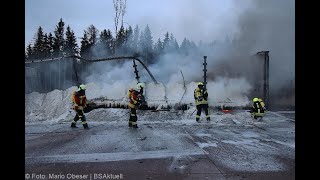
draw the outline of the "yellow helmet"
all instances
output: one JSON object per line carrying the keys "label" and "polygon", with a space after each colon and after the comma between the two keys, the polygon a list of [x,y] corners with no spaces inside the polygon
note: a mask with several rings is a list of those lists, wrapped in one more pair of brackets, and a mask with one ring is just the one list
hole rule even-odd
{"label": "yellow helmet", "polygon": [[80,84],[82,85],[79,85],[78,91],[82,90],[86,90],[86,86],[84,84]]}
{"label": "yellow helmet", "polygon": [[139,90],[144,87],[143,83],[137,83],[137,89]]}
{"label": "yellow helmet", "polygon": [[198,82],[198,86],[202,85],[203,87],[203,83],[202,82]]}
{"label": "yellow helmet", "polygon": [[259,98],[253,98],[253,102],[258,102],[259,100]]}

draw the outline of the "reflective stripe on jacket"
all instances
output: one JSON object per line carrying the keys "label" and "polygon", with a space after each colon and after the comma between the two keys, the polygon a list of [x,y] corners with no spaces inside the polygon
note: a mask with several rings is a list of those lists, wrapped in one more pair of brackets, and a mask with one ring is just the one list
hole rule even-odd
{"label": "reflective stripe on jacket", "polygon": [[194,91],[194,97],[196,106],[197,105],[204,104],[208,104],[207,98],[208,96],[207,90],[200,89],[198,86]]}
{"label": "reflective stripe on jacket", "polygon": [[262,105],[261,102],[257,101],[259,102],[254,102],[252,106],[253,112],[253,113],[263,115],[265,113],[265,109],[263,105],[265,104]]}

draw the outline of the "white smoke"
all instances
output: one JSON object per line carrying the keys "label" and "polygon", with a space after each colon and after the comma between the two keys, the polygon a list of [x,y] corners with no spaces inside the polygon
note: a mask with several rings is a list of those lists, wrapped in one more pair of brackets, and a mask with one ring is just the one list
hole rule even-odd
{"label": "white smoke", "polygon": [[[254,1],[250,0],[250,5],[248,9],[239,16],[238,26],[239,28],[239,32],[237,36],[236,50],[238,53],[249,52],[256,52],[264,50],[270,51],[270,90],[274,92],[280,90],[283,86],[287,86],[289,81],[294,81],[295,77],[295,3],[291,0],[282,0]],[[242,7],[242,1],[234,1],[235,6]]]}
{"label": "white smoke", "polygon": [[[207,44],[200,46],[197,52],[188,52],[188,56],[173,53],[164,55],[154,64],[148,65],[149,70],[151,71],[157,81],[163,84],[168,89],[175,87],[175,84],[183,84],[182,76],[180,71],[182,70],[186,84],[198,82],[203,80],[203,56],[208,56],[207,62],[208,76],[208,87],[209,94],[213,94],[213,99],[212,104],[216,101],[224,101],[231,97],[245,98],[247,94],[253,87],[253,83],[245,77],[257,70],[250,67],[250,59],[256,52],[264,50],[270,51],[270,85],[271,93],[278,90],[287,85],[287,82],[295,79],[294,70],[295,63],[294,60],[294,45],[295,41],[294,36],[294,1],[286,0],[279,1],[275,0],[263,1],[257,1],[245,0],[243,1],[231,1],[231,6],[220,12],[219,17],[224,17],[227,19],[221,23],[210,22],[210,11],[205,15],[191,13],[195,18],[186,18],[185,14],[185,10],[208,11],[202,5],[189,1],[183,4],[181,9],[177,11],[177,16],[175,18],[181,19],[180,23],[175,25],[173,30],[167,29],[169,32],[182,31],[188,31],[190,35],[201,35],[205,34],[206,39],[200,39],[204,36],[192,36],[191,40],[209,42],[215,42],[210,46]],[[136,81],[132,61],[127,61],[120,66],[109,62],[97,63],[90,68],[90,75],[85,78],[85,83],[93,82],[99,86],[105,94],[105,96],[122,97],[130,86],[135,87]],[[137,64],[141,81],[147,83],[153,82],[148,74],[138,62]],[[194,26],[198,22],[202,22],[202,27]],[[179,36],[179,32],[175,32],[173,36]],[[153,24],[149,24],[152,33]],[[211,26],[207,24],[216,24]]]}

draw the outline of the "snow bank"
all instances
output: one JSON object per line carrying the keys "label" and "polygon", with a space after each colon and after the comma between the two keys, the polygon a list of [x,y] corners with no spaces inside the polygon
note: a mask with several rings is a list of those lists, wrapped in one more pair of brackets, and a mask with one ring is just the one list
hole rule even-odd
{"label": "snow bank", "polygon": [[[70,109],[72,105],[71,100],[71,93],[78,88],[74,86],[64,91],[59,90],[55,90],[45,94],[42,94],[35,92],[25,95],[25,116],[27,122],[38,121],[43,121],[47,120],[56,122],[66,118],[71,118],[73,111]],[[166,86],[161,83],[156,84],[152,82],[153,83],[145,83],[145,87],[144,91],[146,100],[151,107],[157,107],[161,106],[166,107],[169,105],[172,107],[176,104],[180,103],[185,104],[194,104],[194,90],[197,86],[197,82],[189,82],[185,88],[183,84],[169,82]],[[208,82],[207,88],[209,95],[208,100],[210,106],[217,106],[224,104],[228,101],[228,105],[237,106],[244,106],[250,103],[249,99],[245,96],[245,92],[248,92],[250,86],[246,85],[240,86],[237,85],[246,83],[240,79],[236,80],[229,79],[228,81],[221,79],[221,81],[213,82]],[[87,88],[86,94],[89,101],[91,100],[97,103],[107,103],[101,99],[109,101],[107,102],[116,105],[126,106],[128,102],[127,96],[127,92],[130,87],[135,87],[135,81],[128,85],[119,81],[109,85],[100,85],[93,83],[86,84]]]}
{"label": "snow bank", "polygon": [[65,118],[70,112],[69,111],[71,107],[71,96],[72,92],[76,89],[76,87],[72,87],[64,91],[59,90],[55,90],[45,94],[42,94],[34,92],[26,95],[25,98],[25,119],[27,122],[30,121],[53,121]]}

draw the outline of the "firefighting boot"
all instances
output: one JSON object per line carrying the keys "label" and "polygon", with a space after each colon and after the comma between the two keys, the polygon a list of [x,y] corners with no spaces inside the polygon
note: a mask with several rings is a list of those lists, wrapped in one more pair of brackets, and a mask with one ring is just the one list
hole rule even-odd
{"label": "firefighting boot", "polygon": [[76,123],[75,121],[72,121],[71,126],[71,128],[77,128]]}
{"label": "firefighting boot", "polygon": [[132,127],[134,128],[138,128],[137,123],[138,122],[134,121],[132,123]]}
{"label": "firefighting boot", "polygon": [[210,116],[208,114],[206,117],[207,121],[210,121]]}
{"label": "firefighting boot", "polygon": [[135,128],[138,128],[137,124],[136,124],[131,127]]}
{"label": "firefighting boot", "polygon": [[84,123],[83,124],[84,129],[89,129],[88,125],[86,122]]}
{"label": "firefighting boot", "polygon": [[196,122],[200,123],[200,115],[196,115]]}

